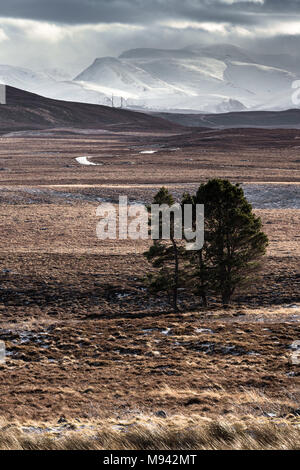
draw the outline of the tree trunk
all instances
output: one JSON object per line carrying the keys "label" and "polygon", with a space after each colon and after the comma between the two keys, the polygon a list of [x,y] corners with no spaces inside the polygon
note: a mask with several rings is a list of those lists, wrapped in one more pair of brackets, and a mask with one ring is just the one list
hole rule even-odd
{"label": "tree trunk", "polygon": [[174,311],[177,312],[178,310],[178,304],[177,306],[178,298],[178,294],[179,274],[179,266],[178,253],[178,249],[175,241],[173,237],[171,240],[173,245],[174,251],[174,282],[173,299],[173,303]]}
{"label": "tree trunk", "polygon": [[206,291],[205,286],[205,280],[203,277],[203,270],[204,266],[203,259],[203,249],[199,250],[199,260],[200,278],[200,288],[202,303],[203,306],[206,307],[208,306]]}
{"label": "tree trunk", "polygon": [[207,298],[205,293],[204,292],[201,296],[202,302],[203,307],[205,307],[205,309],[208,305]]}
{"label": "tree trunk", "polygon": [[225,308],[229,306],[232,295],[231,293],[227,292],[222,292],[222,303]]}

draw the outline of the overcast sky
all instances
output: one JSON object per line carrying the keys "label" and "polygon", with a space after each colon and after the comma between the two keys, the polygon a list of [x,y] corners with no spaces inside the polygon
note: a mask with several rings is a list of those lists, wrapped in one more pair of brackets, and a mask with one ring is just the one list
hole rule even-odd
{"label": "overcast sky", "polygon": [[223,42],[246,47],[255,50],[277,53],[299,54],[300,46],[300,0],[65,0],[1,0],[0,17],[0,63],[21,66],[35,69],[56,68],[65,69],[74,75],[91,63],[95,58],[109,55],[117,56],[124,50],[140,47],[179,48],[194,44],[201,44]]}

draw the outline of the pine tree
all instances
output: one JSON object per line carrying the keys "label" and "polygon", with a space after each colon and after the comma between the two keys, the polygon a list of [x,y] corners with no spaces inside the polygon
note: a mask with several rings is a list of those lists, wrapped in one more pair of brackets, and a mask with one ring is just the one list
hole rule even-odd
{"label": "pine tree", "polygon": [[261,219],[254,214],[251,206],[246,199],[242,188],[238,185],[233,185],[228,180],[214,179],[200,186],[194,199],[194,204],[204,204],[205,208],[205,266],[209,273],[210,287],[220,294],[224,305],[228,305],[236,289],[248,285],[254,280],[268,244],[268,237],[263,233]]}
{"label": "pine tree", "polygon": [[[174,310],[178,312],[178,290],[180,281],[179,264],[179,259],[182,254],[183,249],[175,238],[174,216],[171,212],[170,235],[170,240],[163,240],[161,237],[161,226],[160,229],[160,238],[153,241],[153,244],[148,251],[144,254],[154,267],[159,268],[158,273],[148,276],[150,290],[153,292],[166,292],[173,305]],[[162,187],[154,198],[153,203],[161,205],[165,204],[170,207],[175,204],[174,198],[165,187]],[[151,225],[151,211],[149,214]]]}

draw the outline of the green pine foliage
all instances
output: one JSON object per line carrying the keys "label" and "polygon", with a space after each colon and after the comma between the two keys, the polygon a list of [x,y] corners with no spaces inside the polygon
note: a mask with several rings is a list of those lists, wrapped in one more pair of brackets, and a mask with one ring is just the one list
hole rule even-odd
{"label": "green pine foliage", "polygon": [[[171,224],[171,236],[169,241],[159,239],[154,241],[152,247],[144,254],[154,267],[158,269],[157,273],[148,277],[150,289],[154,292],[166,292],[172,301],[175,310],[177,310],[178,287],[186,286],[193,294],[201,298],[203,307],[208,305],[208,296],[213,293],[219,295],[224,306],[229,305],[235,292],[244,289],[256,280],[269,240],[262,230],[262,223],[260,218],[255,215],[240,186],[231,184],[228,180],[213,179],[201,185],[195,195],[184,194],[181,203],[183,211],[185,204],[191,204],[195,208],[197,204],[204,204],[205,210],[205,239],[203,247],[197,251],[186,251],[183,244],[174,239],[174,225]],[[154,203],[161,204],[174,205],[173,197],[166,188],[161,188],[154,199]],[[193,220],[194,228],[197,221]]]}
{"label": "green pine foliage", "polygon": [[255,215],[240,186],[231,184],[228,180],[214,179],[205,184],[200,185],[196,195],[193,199],[194,204],[205,204],[205,242],[202,252],[202,261],[198,263],[195,274],[199,279],[203,279],[206,284],[207,291],[211,290],[220,295],[224,306],[228,305],[237,289],[245,288],[254,282],[260,266],[268,244],[268,237],[263,233],[261,219]]}

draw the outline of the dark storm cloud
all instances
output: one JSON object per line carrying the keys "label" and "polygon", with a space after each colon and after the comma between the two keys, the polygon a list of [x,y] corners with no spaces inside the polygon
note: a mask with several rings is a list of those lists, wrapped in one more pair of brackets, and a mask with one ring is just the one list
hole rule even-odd
{"label": "dark storm cloud", "polygon": [[108,56],[117,56],[125,50],[141,47],[179,49],[192,44],[199,45],[222,43],[226,42],[252,50],[278,54],[299,56],[300,32],[300,0],[191,0],[0,0],[0,63],[39,69],[48,68],[61,68],[68,71],[73,75],[77,74],[97,57]]}
{"label": "dark storm cloud", "polygon": [[0,17],[6,17],[41,20],[71,24],[96,23],[118,23],[145,24],[166,19],[175,19],[216,22],[228,22],[242,25],[260,23],[270,19],[269,16],[293,16],[300,13],[300,7],[299,0],[266,0],[262,3],[254,0],[250,1],[220,0],[50,0],[1,0]]}

